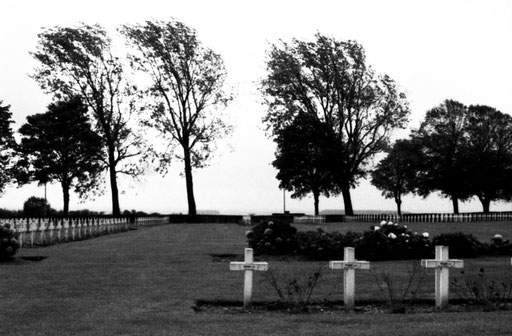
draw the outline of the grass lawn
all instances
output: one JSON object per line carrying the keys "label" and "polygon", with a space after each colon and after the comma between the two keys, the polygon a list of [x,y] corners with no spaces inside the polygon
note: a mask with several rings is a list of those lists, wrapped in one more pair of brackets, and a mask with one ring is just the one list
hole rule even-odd
{"label": "grass lawn", "polygon": [[[281,312],[261,312],[230,314],[218,313],[197,313],[192,308],[197,299],[212,300],[242,300],[243,272],[230,272],[228,262],[219,262],[212,259],[211,254],[242,254],[245,246],[245,231],[249,228],[236,225],[198,225],[184,224],[152,227],[76,242],[42,248],[22,249],[18,256],[44,256],[48,258],[38,262],[20,261],[16,263],[0,264],[0,335],[208,335],[467,335],[512,335],[512,313],[508,311],[464,313],[444,312],[432,312],[417,314],[348,314],[343,312],[331,314],[289,314]],[[323,266],[323,278],[314,295],[318,298],[341,299],[341,272],[326,270],[326,263],[274,261],[269,263],[273,267],[303,274]],[[379,272],[391,272],[399,278],[403,277],[407,262],[372,262],[372,271],[357,272],[356,293],[358,299],[378,299],[379,291],[374,276]],[[490,275],[512,281],[512,268],[509,258],[482,258],[465,261],[468,267],[476,269],[484,267]],[[491,234],[500,233],[508,240],[512,235],[512,223],[461,223],[457,231],[472,232],[479,238],[487,241]],[[277,299],[276,295],[260,274],[255,274],[254,301],[268,301]],[[432,235],[453,231],[453,224],[415,224],[408,225],[414,230],[427,231]],[[328,224],[325,229],[343,231],[367,228],[368,224]],[[429,272],[424,297],[433,298],[433,274]],[[303,225],[299,229],[313,229],[316,227]]]}

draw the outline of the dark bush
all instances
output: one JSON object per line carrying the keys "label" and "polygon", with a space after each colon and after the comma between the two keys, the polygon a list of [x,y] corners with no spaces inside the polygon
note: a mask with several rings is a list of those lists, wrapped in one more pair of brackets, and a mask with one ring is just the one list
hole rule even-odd
{"label": "dark bush", "polygon": [[31,196],[24,202],[23,207],[23,215],[27,217],[35,217],[52,216],[56,214],[56,212],[44,198],[37,197],[35,196]]}
{"label": "dark bush", "polygon": [[316,259],[323,260],[338,260],[343,258],[343,253],[344,247],[353,247],[362,236],[360,233],[350,232],[344,235],[338,232],[326,232],[319,228],[318,227],[317,231],[297,232],[298,252],[303,255]]}
{"label": "dark bush", "polygon": [[276,255],[289,254],[297,252],[297,229],[289,224],[281,221],[270,221],[267,223],[261,223],[255,226],[250,230],[246,232],[246,235],[249,247],[253,248],[255,254],[259,255],[263,254],[272,255]]}
{"label": "dark bush", "polygon": [[430,257],[433,252],[432,244],[428,237],[428,234],[422,234],[414,233],[405,226],[402,226],[395,223],[391,223],[382,222],[380,226],[371,226],[370,230],[364,231],[363,236],[356,245],[356,258],[373,261],[378,260],[399,260],[418,259]]}
{"label": "dark bush", "polygon": [[449,248],[450,257],[457,258],[469,258],[476,257],[482,255],[486,253],[486,246],[475,238],[472,234],[465,234],[461,232],[457,232],[455,233],[447,233],[439,235],[433,238],[433,245],[437,245],[448,246]]}
{"label": "dark bush", "polygon": [[496,256],[508,255],[512,255],[512,242],[511,244],[509,240],[504,240],[502,236],[498,234],[494,236],[491,240],[490,244],[488,246],[488,254]]}
{"label": "dark bush", "polygon": [[497,234],[492,240],[490,244],[481,243],[472,234],[454,233],[442,234],[431,240],[428,233],[421,233],[413,232],[404,226],[389,222],[383,222],[378,226],[372,226],[362,233],[356,232],[348,232],[344,234],[337,232],[326,232],[319,227],[315,231],[297,232],[296,228],[285,222],[279,221],[257,224],[247,234],[249,246],[253,248],[256,254],[278,255],[287,254],[295,254],[318,260],[342,260],[345,247],[354,247],[356,258],[362,260],[374,261],[383,260],[414,260],[430,258],[434,257],[434,245],[448,246],[450,250],[450,256],[454,258],[470,258],[485,255],[512,255],[512,244]]}
{"label": "dark bush", "polygon": [[12,258],[16,253],[20,246],[20,245],[17,239],[18,237],[17,233],[12,229],[11,230],[10,224],[4,224],[0,229],[0,260],[7,260]]}

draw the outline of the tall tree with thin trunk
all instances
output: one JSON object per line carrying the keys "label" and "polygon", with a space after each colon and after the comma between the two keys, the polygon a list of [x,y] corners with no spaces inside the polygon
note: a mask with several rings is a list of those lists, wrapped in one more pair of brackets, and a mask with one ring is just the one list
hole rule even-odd
{"label": "tall tree with thin trunk", "polygon": [[37,50],[32,54],[40,66],[36,68],[33,77],[45,92],[54,94],[57,99],[63,99],[74,96],[80,96],[88,107],[93,117],[97,131],[103,139],[106,153],[105,165],[109,172],[113,215],[120,215],[118,179],[118,173],[137,175],[142,173],[141,166],[131,163],[129,159],[138,155],[141,138],[135,134],[129,124],[131,116],[134,111],[134,103],[132,99],[135,88],[126,80],[121,60],[112,53],[111,41],[104,28],[98,25],[82,25],[75,27],[57,27],[46,29],[38,35],[38,41]]}
{"label": "tall tree with thin trunk", "polygon": [[420,145],[408,139],[404,140],[397,140],[389,150],[387,156],[381,160],[371,174],[371,183],[381,191],[384,197],[389,198],[393,198],[397,206],[397,212],[398,216],[402,216],[402,196],[416,191],[416,181],[418,177],[420,164],[422,160],[421,155]]}
{"label": "tall tree with thin trunk", "polygon": [[69,101],[60,101],[49,105],[46,113],[32,115],[27,117],[27,122],[18,130],[22,137],[19,149],[24,158],[27,179],[21,182],[37,181],[42,184],[58,181],[61,185],[63,196],[63,215],[68,216],[70,197],[70,190],[73,186],[81,197],[86,197],[88,192],[95,188],[98,181],[98,177],[103,169],[102,165],[103,147],[102,138],[92,130],[87,115],[87,108],[77,96]]}
{"label": "tall tree with thin trunk", "polygon": [[377,75],[366,63],[366,57],[363,47],[355,41],[341,41],[317,33],[315,41],[306,41],[295,39],[290,43],[282,42],[272,46],[268,54],[267,67],[267,75],[261,87],[269,109],[265,121],[274,135],[291,123],[298,113],[306,113],[327,125],[336,136],[336,141],[340,149],[336,158],[332,158],[336,180],[343,195],[345,214],[353,215],[353,209],[350,191],[367,172],[369,161],[374,155],[387,147],[390,135],[395,128],[404,128],[408,118],[409,110],[404,93],[399,90],[395,82],[388,75]]}
{"label": "tall tree with thin trunk", "polygon": [[10,111],[10,105],[3,105],[3,101],[0,99],[0,194],[3,193],[5,187],[11,183],[15,172],[14,167],[16,152],[15,150],[16,144],[11,126],[12,122],[12,114]]}
{"label": "tall tree with thin trunk", "polygon": [[312,193],[314,201],[314,214],[319,216],[319,199],[321,195],[328,197],[332,194],[338,194],[339,190],[334,180],[330,166],[330,160],[336,153],[336,143],[332,134],[325,124],[303,113],[299,113],[293,122],[288,126],[280,131],[278,136],[274,139],[277,145],[276,158],[272,164],[278,171],[276,178],[281,182],[279,187],[292,192],[292,198],[302,198]]}
{"label": "tall tree with thin trunk", "polygon": [[[193,169],[203,167],[215,148],[215,142],[232,130],[223,120],[220,108],[224,107],[233,98],[223,89],[226,76],[226,71],[221,56],[204,46],[197,37],[196,31],[177,21],[149,21],[140,25],[126,25],[121,30],[131,47],[137,51],[131,58],[134,68],[149,74],[151,78],[151,84],[147,94],[154,99],[148,110],[150,114],[145,124],[156,129],[172,149],[175,143],[181,147],[182,153],[175,156],[184,162],[184,172],[186,183],[188,206],[188,213],[193,215],[197,212],[194,192]],[[173,154],[168,152],[157,153],[160,159],[160,171],[166,173]]]}

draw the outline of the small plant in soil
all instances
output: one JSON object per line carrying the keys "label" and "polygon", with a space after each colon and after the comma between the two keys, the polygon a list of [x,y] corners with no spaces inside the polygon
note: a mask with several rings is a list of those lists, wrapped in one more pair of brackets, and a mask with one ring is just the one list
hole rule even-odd
{"label": "small plant in soil", "polygon": [[322,275],[322,271],[323,267],[319,267],[311,272],[304,272],[299,275],[295,274],[292,275],[277,271],[276,269],[270,268],[264,275],[264,281],[268,283],[275,291],[279,299],[279,302],[292,312],[302,312],[307,311],[311,301],[312,295]]}
{"label": "small plant in soil", "polygon": [[426,282],[426,270],[422,267],[420,262],[416,261],[410,261],[407,266],[406,276],[405,280],[399,280],[390,273],[388,272],[382,272],[378,273],[374,270],[373,272],[379,289],[382,296],[386,302],[391,312],[396,313],[405,313],[408,306],[412,306],[414,304]]}
{"label": "small plant in soil", "polygon": [[459,298],[472,304],[484,305],[489,310],[512,309],[512,305],[510,301],[512,298],[512,281],[497,281],[489,278],[483,268],[481,268],[475,275],[475,272],[471,272],[461,271],[462,278],[461,280],[454,278],[451,283],[451,289]]}

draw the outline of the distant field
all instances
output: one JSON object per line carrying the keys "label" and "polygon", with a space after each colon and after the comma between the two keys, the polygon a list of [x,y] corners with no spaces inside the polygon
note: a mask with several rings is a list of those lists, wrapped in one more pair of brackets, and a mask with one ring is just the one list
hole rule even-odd
{"label": "distant field", "polygon": [[[20,256],[44,256],[48,258],[38,262],[21,261],[13,264],[0,264],[0,335],[80,335],[338,335],[512,335],[511,312],[461,313],[385,314],[348,314],[343,312],[332,314],[289,314],[281,312],[265,312],[229,314],[196,313],[192,308],[196,300],[241,300],[243,276],[240,272],[229,272],[228,261],[220,262],[212,258],[211,254],[242,254],[245,246],[245,232],[247,227],[236,225],[209,225],[179,224],[153,227],[77,242],[47,247],[21,250]],[[341,273],[326,270],[325,262],[270,262],[271,266],[298,276],[322,266],[323,281],[319,284],[315,299],[341,300]],[[357,272],[356,292],[357,299],[379,299],[379,292],[374,276],[380,272],[391,272],[398,282],[402,278],[408,262],[381,262],[372,264],[373,271]],[[413,230],[428,231],[432,234],[463,228],[481,238],[499,232],[509,239],[511,235],[510,223],[466,224],[419,224],[409,225]],[[512,280],[512,268],[509,258],[482,258],[467,261],[467,267],[473,269],[485,268],[491,276]],[[254,301],[271,301],[278,297],[258,273],[255,278]],[[329,230],[345,231],[366,228],[369,224],[342,223],[323,226]],[[421,295],[426,298],[433,298],[433,275],[429,273],[429,284]],[[315,226],[301,225],[299,229],[315,229]]]}

